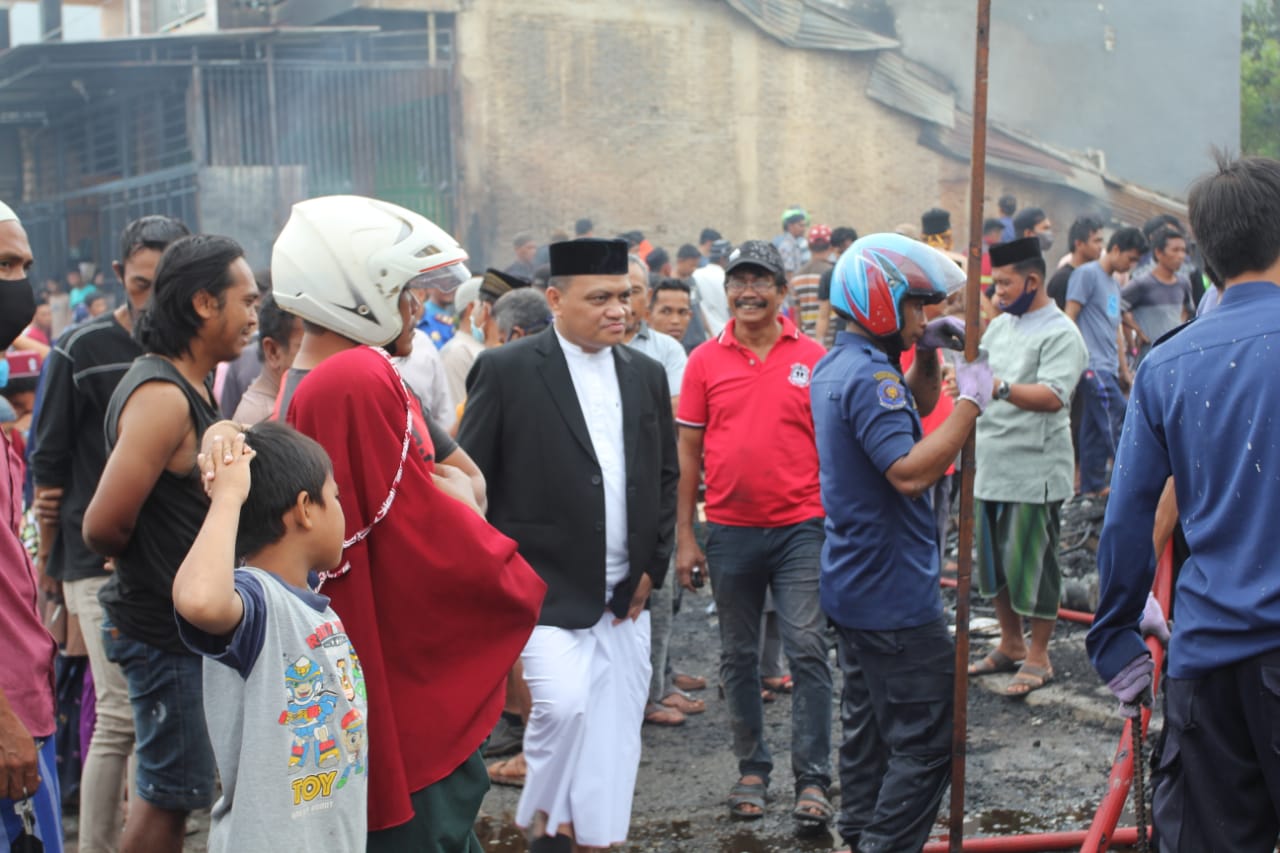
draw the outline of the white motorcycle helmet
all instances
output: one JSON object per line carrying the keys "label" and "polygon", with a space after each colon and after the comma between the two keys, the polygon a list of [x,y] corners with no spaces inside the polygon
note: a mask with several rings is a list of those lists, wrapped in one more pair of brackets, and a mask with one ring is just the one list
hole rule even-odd
{"label": "white motorcycle helmet", "polygon": [[326,196],[295,203],[290,217],[274,244],[271,265],[274,299],[286,311],[343,336],[368,345],[381,346],[393,341],[404,328],[397,301],[407,286],[453,290],[470,278],[466,253],[453,237],[423,216],[394,204],[359,196]]}

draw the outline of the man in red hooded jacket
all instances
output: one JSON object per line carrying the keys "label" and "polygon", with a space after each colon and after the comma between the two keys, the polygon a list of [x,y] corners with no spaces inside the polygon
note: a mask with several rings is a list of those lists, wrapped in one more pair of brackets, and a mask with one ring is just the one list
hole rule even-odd
{"label": "man in red hooded jacket", "polygon": [[291,425],[318,441],[330,455],[347,524],[344,563],[320,581],[360,651],[368,691],[370,760],[369,851],[480,851],[472,828],[489,781],[478,750],[502,711],[505,678],[536,624],[546,586],[516,552],[516,545],[483,520],[470,481],[452,468],[437,466],[420,404],[406,389],[388,356],[407,354],[418,309],[412,287],[450,289],[467,280],[466,255],[453,238],[420,215],[388,203],[350,196],[319,198],[297,203],[273,250],[274,297],[284,309],[304,318],[304,337],[294,367],[284,381],[278,409]]}

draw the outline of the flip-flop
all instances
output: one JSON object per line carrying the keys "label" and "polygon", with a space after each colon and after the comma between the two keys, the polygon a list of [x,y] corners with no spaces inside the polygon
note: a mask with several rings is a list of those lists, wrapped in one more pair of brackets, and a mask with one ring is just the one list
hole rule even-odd
{"label": "flip-flop", "polygon": [[973,676],[1007,673],[1016,673],[1023,664],[1023,660],[1014,660],[996,648],[988,654],[980,661],[968,667],[968,675]]}
{"label": "flip-flop", "polygon": [[823,831],[828,828],[834,816],[834,809],[822,789],[815,785],[806,785],[798,794],[792,814],[799,830],[806,833]]}
{"label": "flip-flop", "polygon": [[527,769],[522,752],[513,757],[495,762],[487,766],[488,775],[493,784],[511,787],[524,787]]}
{"label": "flip-flop", "polygon": [[[744,821],[757,820],[763,817],[766,804],[767,786],[766,782],[748,783],[740,780],[731,789],[728,799],[731,818]],[[743,811],[744,806],[754,806],[758,811]]]}
{"label": "flip-flop", "polygon": [[677,672],[673,678],[673,682],[674,686],[683,691],[696,691],[705,689],[707,686],[707,680],[703,677]]}
{"label": "flip-flop", "polygon": [[1030,664],[1024,663],[1006,688],[1005,695],[1014,698],[1023,698],[1030,693],[1047,685],[1053,681],[1054,675],[1052,667],[1044,668]]}
{"label": "flip-flop", "polygon": [[683,725],[686,721],[686,716],[681,710],[658,703],[649,703],[646,707],[644,718],[644,724],[650,724],[671,727]]}
{"label": "flip-flop", "polygon": [[790,674],[778,677],[762,678],[761,683],[762,689],[773,691],[776,693],[792,693],[794,684]]}
{"label": "flip-flop", "polygon": [[676,710],[685,715],[694,715],[704,713],[707,709],[704,701],[686,696],[679,692],[673,692],[661,700],[660,704],[667,708]]}

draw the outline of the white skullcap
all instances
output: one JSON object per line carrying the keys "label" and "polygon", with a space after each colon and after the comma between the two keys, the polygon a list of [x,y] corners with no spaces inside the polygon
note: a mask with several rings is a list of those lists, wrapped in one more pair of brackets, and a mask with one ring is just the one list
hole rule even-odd
{"label": "white skullcap", "polygon": [[0,201],[0,222],[13,221],[20,222],[19,218],[15,212],[6,204],[2,201]]}
{"label": "white skullcap", "polygon": [[481,285],[483,281],[483,276],[473,276],[470,280],[459,286],[455,292],[455,304],[459,310],[474,302],[478,299]]}

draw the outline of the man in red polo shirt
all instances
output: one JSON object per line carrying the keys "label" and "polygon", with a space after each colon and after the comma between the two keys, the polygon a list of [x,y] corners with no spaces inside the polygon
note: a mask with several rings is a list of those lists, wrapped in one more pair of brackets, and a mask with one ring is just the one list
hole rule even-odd
{"label": "man in red polo shirt", "polygon": [[[809,398],[810,375],[825,350],[779,313],[787,291],[779,250],[764,241],[748,241],[728,257],[725,287],[732,318],[719,336],[699,346],[688,359],[678,406],[680,478],[677,517],[677,573],[683,587],[694,589],[696,569],[709,568],[718,613],[722,645],[721,676],[727,700],[740,778],[728,797],[732,817],[758,820],[763,814],[772,761],[764,739],[759,663],[759,633],[766,590],[771,590],[794,683],[791,749],[796,798],[793,814],[801,831],[824,828],[833,814],[825,793],[830,783],[830,741],[832,686],[819,597],[820,553],[824,538],[817,455]],[[700,473],[705,466],[708,533],[705,557],[694,538],[693,525]]]}

